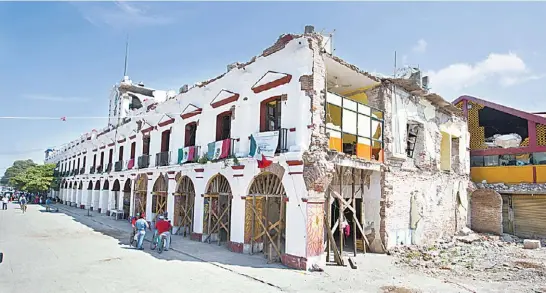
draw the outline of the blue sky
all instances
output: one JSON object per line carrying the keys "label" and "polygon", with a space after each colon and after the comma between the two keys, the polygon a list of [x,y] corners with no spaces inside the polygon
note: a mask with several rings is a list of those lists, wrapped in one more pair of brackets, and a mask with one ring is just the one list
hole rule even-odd
{"label": "blue sky", "polygon": [[[142,81],[148,86],[160,89],[178,89],[182,84],[200,81],[214,77],[224,72],[227,64],[238,61],[246,61],[273,43],[281,33],[301,33],[305,25],[313,24],[317,30],[335,31],[334,40],[337,55],[367,71],[391,74],[393,67],[393,54],[398,51],[398,64],[417,65],[431,76],[431,88],[451,101],[463,94],[470,94],[528,111],[546,111],[546,90],[544,84],[546,73],[546,40],[544,36],[546,3],[523,3],[463,2],[457,3],[423,2],[419,3],[315,2],[218,2],[214,3],[168,2],[163,3],[137,2],[72,2],[0,2],[0,75],[2,90],[0,94],[0,116],[107,116],[108,98],[112,86],[122,78],[126,34],[130,35],[129,74],[134,81]],[[106,126],[105,120],[0,120],[2,134],[0,141],[0,174],[16,159],[30,158],[40,161],[46,148],[60,145],[92,129]]]}

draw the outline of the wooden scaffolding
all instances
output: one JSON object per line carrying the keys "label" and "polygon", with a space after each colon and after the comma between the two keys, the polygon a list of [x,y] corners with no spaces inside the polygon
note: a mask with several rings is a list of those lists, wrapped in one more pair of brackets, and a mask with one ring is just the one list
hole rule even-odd
{"label": "wooden scaffolding", "polygon": [[203,231],[206,231],[207,237],[205,241],[211,244],[212,235],[216,235],[218,246],[223,242],[228,242],[230,239],[230,221],[232,192],[228,180],[222,175],[218,174],[212,178],[208,186],[206,194],[203,195],[204,199],[204,227]]}
{"label": "wooden scaffolding", "polygon": [[249,194],[246,198],[246,219],[245,230],[250,230],[250,239],[251,253],[261,252],[255,250],[256,243],[261,243],[263,248],[262,250],[269,262],[279,262],[285,248],[285,225],[285,204],[287,199],[285,190],[279,177],[271,173],[263,173],[255,177],[249,190]]}
{"label": "wooden scaffolding", "polygon": [[155,218],[161,215],[166,215],[167,205],[168,179],[162,174],[160,174],[153,186],[152,199],[152,214],[155,214]]}
{"label": "wooden scaffolding", "polygon": [[[352,222],[351,229],[353,241],[353,252],[356,257],[358,249],[366,254],[366,246],[370,245],[363,229],[365,216],[364,212],[365,208],[364,203],[363,192],[366,185],[369,189],[371,171],[341,166],[337,166],[334,178],[326,191],[325,227],[327,232],[326,243],[326,261],[331,262],[330,254],[333,252],[334,262],[338,265],[345,266],[343,250],[344,244],[344,233],[342,226],[345,219],[345,210],[351,211]],[[337,206],[339,210],[339,217],[332,222],[332,207]],[[339,234],[339,240],[336,242],[334,235],[336,229]],[[361,200],[361,207],[357,208],[357,195]],[[344,186],[350,186],[350,191],[344,190]],[[361,211],[359,220],[357,210]]]}
{"label": "wooden scaffolding", "polygon": [[135,212],[140,214],[140,215],[144,215],[146,211],[147,199],[147,194],[148,178],[146,174],[140,174],[135,182],[134,195],[134,208]]}
{"label": "wooden scaffolding", "polygon": [[179,227],[177,234],[185,237],[189,235],[193,232],[194,206],[195,198],[195,191],[194,184],[188,176],[183,176],[179,173],[177,176],[176,180],[178,184],[177,189],[175,193],[174,220],[174,225]]}

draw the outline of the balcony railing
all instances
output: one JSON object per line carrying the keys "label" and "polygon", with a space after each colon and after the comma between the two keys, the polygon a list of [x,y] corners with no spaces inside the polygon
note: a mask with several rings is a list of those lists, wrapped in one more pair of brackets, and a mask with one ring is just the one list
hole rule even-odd
{"label": "balcony railing", "polygon": [[112,171],[112,163],[108,163],[107,167],[106,168],[105,172],[108,173]]}
{"label": "balcony railing", "polygon": [[103,171],[103,167],[104,166],[100,165],[98,167],[97,165],[96,171],[97,169],[97,173],[102,173]]}
{"label": "balcony railing", "polygon": [[329,148],[334,150],[365,159],[383,161],[383,132],[384,130],[383,111],[334,93],[328,92],[326,102],[326,131],[329,136]]}
{"label": "balcony railing", "polygon": [[79,175],[80,173],[80,169],[75,169],[74,172],[75,175]]}
{"label": "balcony railing", "polygon": [[95,174],[96,170],[96,167],[94,166],[93,165],[90,169],[90,174]]}
{"label": "balcony railing", "polygon": [[199,158],[200,151],[200,147],[198,146],[189,146],[182,148],[178,149],[178,155],[177,164],[181,164],[188,163],[197,162]]}
{"label": "balcony railing", "polygon": [[116,162],[115,163],[114,170],[117,172],[122,171],[123,167],[123,161],[121,160]]}
{"label": "balcony railing", "polygon": [[167,152],[161,152],[156,154],[155,166],[157,167],[162,166],[167,166],[170,164],[170,160],[171,156],[170,155],[170,151],[165,151]]}
{"label": "balcony railing", "polygon": [[84,174],[85,172],[85,167],[82,167],[79,172],[79,174]]}
{"label": "balcony railing", "polygon": [[280,128],[282,129],[279,129],[279,139],[278,146],[276,152],[277,153],[283,153],[288,152],[288,143],[287,139],[288,133],[288,129],[284,128]]}
{"label": "balcony railing", "polygon": [[138,167],[139,169],[148,168],[149,166],[149,160],[150,156],[148,155],[143,155],[138,158]]}

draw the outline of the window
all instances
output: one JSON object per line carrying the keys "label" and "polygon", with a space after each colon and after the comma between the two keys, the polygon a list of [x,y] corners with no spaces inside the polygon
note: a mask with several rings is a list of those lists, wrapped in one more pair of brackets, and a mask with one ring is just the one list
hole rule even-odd
{"label": "window", "polygon": [[219,114],[217,117],[216,134],[216,141],[227,139],[231,137],[231,122],[232,116],[231,111],[230,111]]}
{"label": "window", "polygon": [[185,128],[185,147],[191,146],[195,146],[196,138],[197,123],[195,122],[191,122],[193,123],[188,123]]}
{"label": "window", "polygon": [[144,136],[143,139],[143,155],[149,155],[150,145],[150,136]]}
{"label": "window", "polygon": [[484,157],[482,156],[471,156],[470,159],[471,167],[483,167],[484,165]]}
{"label": "window", "polygon": [[85,170],[86,164],[86,157],[84,156],[83,160],[83,164],[82,168],[84,168]]}
{"label": "window", "polygon": [[78,158],[77,163],[77,170],[81,169],[80,168],[80,158]]}
{"label": "window", "polygon": [[93,159],[93,167],[96,167],[96,158],[97,158],[96,154],[94,154]]}
{"label": "window", "polygon": [[281,127],[281,110],[282,100],[280,96],[274,97],[266,100],[261,103],[261,116],[260,131],[262,132],[279,130]]}
{"label": "window", "polygon": [[419,125],[417,124],[409,124],[408,122],[407,127],[407,134],[406,153],[408,158],[414,158],[414,153],[416,145],[419,132]]}
{"label": "window", "polygon": [[109,161],[108,159],[109,164],[111,164],[113,160],[113,149],[110,149],[109,152]]}
{"label": "window", "polygon": [[101,152],[100,162],[100,166],[103,166],[104,164],[104,152]]}
{"label": "window", "polygon": [[124,148],[125,147],[121,146],[119,147],[118,160],[118,161],[122,161],[123,159],[123,154]]}
{"label": "window", "polygon": [[136,146],[136,142],[133,142],[131,145],[130,159],[134,159],[135,158]]}
{"label": "window", "polygon": [[167,152],[169,151],[170,135],[171,130],[166,130],[162,132],[161,148],[161,152]]}
{"label": "window", "polygon": [[498,155],[495,155],[491,156],[484,156],[484,166],[499,166],[499,157]]}

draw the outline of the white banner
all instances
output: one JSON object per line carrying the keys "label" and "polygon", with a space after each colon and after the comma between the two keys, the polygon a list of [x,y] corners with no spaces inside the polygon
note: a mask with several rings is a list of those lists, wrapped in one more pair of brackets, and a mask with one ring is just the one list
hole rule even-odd
{"label": "white banner", "polygon": [[268,132],[262,132],[253,134],[253,138],[255,139],[256,144],[260,154],[260,157],[262,153],[265,157],[274,157],[276,150],[278,146],[279,138],[279,131],[270,131]]}

